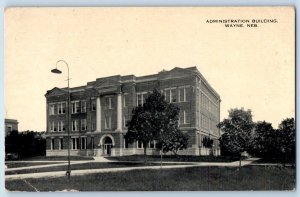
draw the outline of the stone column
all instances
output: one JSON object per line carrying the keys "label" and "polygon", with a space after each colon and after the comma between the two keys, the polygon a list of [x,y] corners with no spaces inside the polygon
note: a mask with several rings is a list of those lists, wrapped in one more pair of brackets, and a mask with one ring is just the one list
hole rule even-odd
{"label": "stone column", "polygon": [[96,102],[96,131],[101,131],[101,108],[100,97],[97,97]]}
{"label": "stone column", "polygon": [[117,130],[120,131],[122,130],[122,97],[121,93],[118,93],[117,98]]}

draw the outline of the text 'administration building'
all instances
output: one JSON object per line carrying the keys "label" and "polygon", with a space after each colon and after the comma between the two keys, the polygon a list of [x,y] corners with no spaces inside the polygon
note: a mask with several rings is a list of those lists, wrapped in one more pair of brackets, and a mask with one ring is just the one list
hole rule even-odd
{"label": "text 'administration building'", "polygon": [[[99,78],[96,81],[88,82],[86,86],[76,87],[70,89],[71,98],[70,113],[71,111],[70,130],[70,155],[101,156],[110,155],[115,156],[135,154],[143,154],[143,150],[142,143],[136,142],[132,144],[128,144],[123,138],[127,131],[126,125],[126,121],[130,119],[132,110],[136,106],[144,103],[148,93],[152,91],[156,86],[160,89],[168,102],[175,102],[180,108],[179,126],[182,131],[190,135],[188,149],[179,151],[179,154],[194,155],[206,155],[210,153],[210,149],[206,149],[203,145],[203,138],[208,137],[214,140],[212,148],[214,154],[219,156],[219,146],[218,139],[220,136],[220,131],[216,126],[220,120],[220,97],[208,83],[196,67],[184,68],[184,69],[176,67],[169,71],[162,71],[157,74],[138,77],[132,75],[122,76],[118,75],[109,77]],[[68,112],[67,108],[68,92],[66,88],[61,89],[56,87],[46,92],[47,106],[47,130],[46,134],[47,144],[47,156],[58,155],[67,155],[68,150],[67,133],[68,126],[67,123]],[[147,154],[159,154],[159,152],[155,147],[155,141],[148,144]]]}

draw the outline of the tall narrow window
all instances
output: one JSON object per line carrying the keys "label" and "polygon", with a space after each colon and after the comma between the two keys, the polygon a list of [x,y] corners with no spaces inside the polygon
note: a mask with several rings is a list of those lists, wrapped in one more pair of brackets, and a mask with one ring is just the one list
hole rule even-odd
{"label": "tall narrow window", "polygon": [[137,148],[143,148],[143,143],[141,141],[137,141]]}
{"label": "tall narrow window", "polygon": [[81,112],[80,111],[80,101],[72,101],[72,114],[77,113]]}
{"label": "tall narrow window", "polygon": [[86,101],[84,100],[82,101],[81,102],[81,112],[84,113],[86,112]]}
{"label": "tall narrow window", "polygon": [[176,88],[172,88],[170,91],[170,102],[177,102],[178,101],[177,98],[177,89]]}
{"label": "tall narrow window", "polygon": [[51,139],[51,148],[50,146],[51,150],[54,150],[55,146],[54,142],[55,144],[55,140],[53,139]]}
{"label": "tall narrow window", "polygon": [[124,148],[128,148],[128,144],[129,144],[127,139],[125,137],[124,140]]}
{"label": "tall narrow window", "polygon": [[127,107],[129,100],[128,102],[129,96],[126,94],[124,94],[123,99],[123,107]]}
{"label": "tall narrow window", "polygon": [[92,131],[95,130],[96,130],[96,119],[92,117],[91,121],[91,125]]}
{"label": "tall narrow window", "polygon": [[65,131],[65,125],[64,121],[58,121],[58,130],[59,132],[64,131]]}
{"label": "tall narrow window", "polygon": [[62,150],[63,150],[63,138],[60,138],[59,141],[59,149]]}
{"label": "tall narrow window", "polygon": [[170,97],[171,99],[171,93],[170,89],[166,89],[168,90],[164,90],[166,91],[165,94],[166,100],[167,102],[171,102]]}
{"label": "tall narrow window", "polygon": [[137,93],[137,106],[141,105],[141,106],[146,102],[147,94],[149,93],[144,92],[142,93]]}
{"label": "tall narrow window", "polygon": [[85,131],[87,127],[86,120],[87,119],[82,119],[81,122],[81,130],[84,131]]}
{"label": "tall narrow window", "polygon": [[61,121],[58,121],[58,130],[59,132],[62,131],[61,128]]}
{"label": "tall narrow window", "polygon": [[149,144],[149,148],[155,148],[156,143],[154,139],[153,141],[150,141]]}
{"label": "tall narrow window", "polygon": [[80,138],[81,140],[81,148],[82,150],[86,149],[86,137],[82,137]]}
{"label": "tall narrow window", "polygon": [[111,116],[107,115],[105,118],[105,129],[110,129],[111,127]]}
{"label": "tall narrow window", "polygon": [[92,99],[91,102],[91,111],[95,111],[96,109],[96,99]]}
{"label": "tall narrow window", "polygon": [[53,131],[56,132],[57,132],[57,126],[53,121]]}
{"label": "tall narrow window", "polygon": [[91,149],[94,149],[94,137],[91,137]]}
{"label": "tall narrow window", "polygon": [[185,112],[184,110],[181,110],[179,114],[179,123],[180,125],[185,124],[184,120],[184,116]]}
{"label": "tall narrow window", "polygon": [[72,120],[72,131],[78,131],[79,129],[79,121],[77,120]]}
{"label": "tall narrow window", "polygon": [[50,128],[50,132],[54,132],[55,131],[54,128],[56,128],[54,120],[53,122],[52,120],[49,124]]}
{"label": "tall narrow window", "polygon": [[181,87],[179,88],[178,89],[178,95],[179,93],[178,97],[178,101],[181,102],[185,102],[186,101],[186,97],[185,93],[186,95],[185,87]]}
{"label": "tall narrow window", "polygon": [[128,126],[126,126],[128,120],[128,116],[126,115],[124,115],[123,120],[123,126],[124,128]]}
{"label": "tall narrow window", "polygon": [[58,103],[57,106],[57,113],[60,114],[65,114],[66,112],[66,102],[60,102],[62,103]]}
{"label": "tall narrow window", "polygon": [[77,149],[76,146],[77,146],[76,143],[76,138],[72,138],[72,150],[76,150]]}
{"label": "tall narrow window", "polygon": [[55,115],[55,104],[49,104],[49,115]]}
{"label": "tall narrow window", "polygon": [[143,105],[143,95],[142,94],[138,94],[137,97],[137,106],[142,105]]}
{"label": "tall narrow window", "polygon": [[106,109],[112,109],[112,97],[106,97],[105,100],[105,105]]}

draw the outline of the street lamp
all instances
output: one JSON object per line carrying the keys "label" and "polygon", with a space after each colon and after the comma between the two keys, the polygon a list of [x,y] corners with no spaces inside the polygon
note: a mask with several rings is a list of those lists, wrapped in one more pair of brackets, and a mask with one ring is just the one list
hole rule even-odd
{"label": "street lamp", "polygon": [[51,70],[51,72],[56,74],[60,74],[63,72],[57,68],[57,66],[60,62],[64,63],[67,67],[68,71],[68,79],[67,77],[68,85],[68,102],[67,106],[68,110],[67,117],[67,123],[68,127],[67,131],[68,137],[67,143],[68,141],[68,167],[66,172],[66,176],[70,179],[71,170],[70,163],[70,92],[69,79],[70,81],[69,74],[69,68],[68,63],[64,60],[58,60],[56,63],[56,68]]}

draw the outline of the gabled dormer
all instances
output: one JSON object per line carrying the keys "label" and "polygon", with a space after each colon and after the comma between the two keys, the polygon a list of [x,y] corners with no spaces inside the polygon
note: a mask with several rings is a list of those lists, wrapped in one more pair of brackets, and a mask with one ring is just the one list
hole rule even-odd
{"label": "gabled dormer", "polygon": [[47,93],[45,95],[46,98],[54,96],[58,96],[67,94],[68,93],[66,89],[62,89],[57,87],[55,87],[52,89],[47,91]]}

